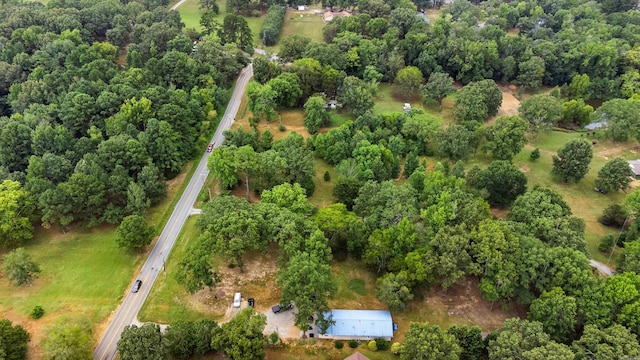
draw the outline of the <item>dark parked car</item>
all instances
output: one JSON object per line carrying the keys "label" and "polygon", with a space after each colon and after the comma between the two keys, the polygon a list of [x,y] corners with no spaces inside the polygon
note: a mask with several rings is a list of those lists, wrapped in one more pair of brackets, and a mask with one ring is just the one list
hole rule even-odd
{"label": "dark parked car", "polygon": [[248,306],[253,307],[251,308],[255,307],[254,304],[255,306],[255,302],[254,298],[249,298],[248,301]]}
{"label": "dark parked car", "polygon": [[272,311],[277,314],[278,313],[282,311],[292,310],[293,306],[294,305],[290,304],[286,305],[280,304],[277,305],[272,307]]}
{"label": "dark parked car", "polygon": [[136,280],[132,288],[132,292],[135,293],[137,293],[139,290],[142,284],[142,281],[140,280]]}

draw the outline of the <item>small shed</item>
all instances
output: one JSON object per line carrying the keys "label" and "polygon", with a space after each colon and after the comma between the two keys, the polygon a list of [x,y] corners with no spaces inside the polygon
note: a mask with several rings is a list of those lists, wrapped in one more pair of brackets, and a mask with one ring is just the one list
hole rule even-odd
{"label": "small shed", "polygon": [[308,6],[304,5],[298,5],[297,7],[298,11],[304,11],[308,9]]}
{"label": "small shed", "polygon": [[594,131],[594,130],[606,128],[608,124],[607,123],[606,121],[601,121],[597,122],[591,123],[585,126],[584,128],[589,131]]}
{"label": "small shed", "polygon": [[390,341],[393,336],[393,323],[391,315],[388,310],[352,310],[334,309],[329,312],[324,314],[325,318],[333,320],[333,324],[327,329],[325,334],[319,334],[319,338],[346,340],[371,340],[376,338],[380,338]]}
{"label": "small shed", "polygon": [[407,112],[411,110],[411,104],[409,103],[404,103],[403,110],[405,112]]}
{"label": "small shed", "polygon": [[355,353],[351,355],[344,359],[345,360],[369,360],[369,358],[368,358],[359,352],[355,352]]}
{"label": "small shed", "polygon": [[627,161],[636,179],[640,179],[640,160],[630,160],[628,161]]}

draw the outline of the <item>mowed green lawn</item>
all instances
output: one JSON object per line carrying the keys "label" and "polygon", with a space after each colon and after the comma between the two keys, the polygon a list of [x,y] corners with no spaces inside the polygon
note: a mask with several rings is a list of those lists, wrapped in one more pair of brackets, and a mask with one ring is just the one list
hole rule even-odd
{"label": "mowed green lawn", "polygon": [[[180,14],[182,22],[185,24],[185,28],[193,28],[198,31],[202,31],[203,29],[200,24],[200,18],[204,10],[199,9],[199,4],[198,0],[188,0],[176,9]],[[226,1],[218,2],[218,4],[220,7],[220,15],[216,16],[221,23],[225,13]],[[175,0],[170,7],[176,2]]]}
{"label": "mowed green lawn", "polygon": [[[621,203],[626,194],[620,191],[604,195],[594,191],[595,182],[598,172],[606,162],[616,157],[621,157],[625,159],[637,159],[638,143],[613,143],[609,141],[600,142],[593,147],[594,154],[588,174],[576,184],[562,183],[550,175],[553,165],[552,156],[570,140],[581,138],[581,134],[573,132],[549,131],[540,134],[534,139],[514,158],[514,162],[527,177],[528,181],[527,188],[531,189],[536,186],[548,187],[558,191],[571,208],[574,215],[584,220],[586,227],[585,231],[588,251],[591,258],[606,263],[609,259],[610,254],[600,252],[597,247],[601,238],[607,234],[618,234],[618,229],[606,227],[598,222],[598,218],[607,206]],[[476,164],[485,168],[492,160],[490,156],[479,152],[477,156],[468,160],[466,165],[467,169]],[[539,148],[542,156],[534,161],[529,160],[530,152],[535,148]],[[616,252],[611,263],[615,267]],[[504,214],[509,210],[505,209]]]}
{"label": "mowed green lawn", "polygon": [[431,103],[424,107],[418,96],[410,99],[405,99],[399,96],[395,92],[394,85],[391,83],[380,83],[378,86],[378,92],[374,98],[375,104],[373,109],[374,113],[379,114],[394,112],[399,112],[403,111],[404,104],[409,103],[413,109],[417,109],[425,111],[427,113],[441,118],[445,124],[451,123],[453,119],[452,109],[453,105],[453,100],[455,97],[455,93],[450,95],[443,100],[443,106],[442,111],[439,111],[437,103]]}
{"label": "mowed green lawn", "polygon": [[183,286],[177,283],[175,276],[176,271],[179,261],[183,258],[190,239],[195,239],[199,234],[199,230],[195,227],[196,217],[191,216],[186,222],[169,256],[166,261],[166,276],[160,275],[157,279],[149,295],[138,316],[139,320],[144,321],[151,321],[163,323],[170,323],[177,320],[194,321],[203,317],[203,314],[192,309],[184,304],[184,299],[189,298],[189,295]]}
{"label": "mowed green lawn", "polygon": [[[28,287],[13,287],[4,277],[0,282],[0,313],[14,320],[28,329],[43,327],[61,316],[86,319],[90,324],[95,324],[103,320],[118,304],[132,279],[134,269],[140,265],[143,258],[141,255],[119,249],[115,243],[115,227],[100,227],[87,231],[75,230],[66,234],[61,234],[54,229],[37,231],[36,239],[26,244],[25,248],[42,270],[41,277]],[[35,321],[27,317],[31,310],[38,305],[44,308],[45,314],[42,319]],[[32,336],[32,341],[37,344],[41,339]]]}
{"label": "mowed green lawn", "polygon": [[[288,10],[285,16],[285,20],[280,39],[288,35],[296,34],[310,38],[313,42],[324,43],[324,37],[323,39],[322,29],[325,23],[324,22],[321,15],[317,14],[312,14],[301,12],[294,10]],[[280,48],[279,42],[273,46],[265,48],[268,50],[277,53]]]}
{"label": "mowed green lawn", "polygon": [[[553,188],[562,194],[564,199],[570,206],[574,215],[584,220],[586,225],[587,248],[591,257],[597,261],[607,262],[609,255],[600,252],[597,248],[601,237],[610,233],[617,233],[617,229],[609,228],[602,225],[597,220],[607,206],[621,203],[626,194],[621,191],[610,193],[604,195],[594,191],[595,181],[599,170],[604,166],[606,162],[618,157],[626,159],[633,159],[638,158],[633,149],[638,147],[638,143],[619,144],[608,141],[599,143],[593,146],[594,155],[588,174],[576,184],[570,184],[562,183],[553,178],[550,173],[553,166],[552,156],[569,141],[581,137],[580,133],[567,133],[556,131],[551,131],[541,135],[530,144],[513,160],[527,176],[529,189],[537,185]],[[530,151],[537,147],[541,152],[541,158],[533,162],[529,160]]]}

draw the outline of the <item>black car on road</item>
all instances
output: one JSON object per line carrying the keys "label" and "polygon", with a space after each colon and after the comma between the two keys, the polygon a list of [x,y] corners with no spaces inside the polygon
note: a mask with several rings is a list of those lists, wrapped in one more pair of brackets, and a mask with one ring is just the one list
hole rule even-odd
{"label": "black car on road", "polygon": [[140,280],[136,280],[132,288],[132,292],[135,293],[137,293],[139,290],[142,284],[142,281]]}

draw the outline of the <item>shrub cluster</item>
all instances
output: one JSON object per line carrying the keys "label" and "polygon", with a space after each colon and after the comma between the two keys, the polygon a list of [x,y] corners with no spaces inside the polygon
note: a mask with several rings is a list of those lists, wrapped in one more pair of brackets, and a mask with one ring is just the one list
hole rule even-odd
{"label": "shrub cluster", "polygon": [[285,14],[285,10],[282,6],[274,5],[269,8],[266,16],[260,31],[260,36],[265,46],[272,46],[276,44],[279,38],[282,28],[284,21]]}
{"label": "shrub cluster", "polygon": [[44,309],[40,306],[35,306],[32,310],[30,314],[30,316],[34,319],[40,319],[44,314]]}
{"label": "shrub cluster", "polygon": [[336,340],[335,343],[335,348],[338,349],[342,349],[344,347],[344,343],[342,341],[338,340]]}

